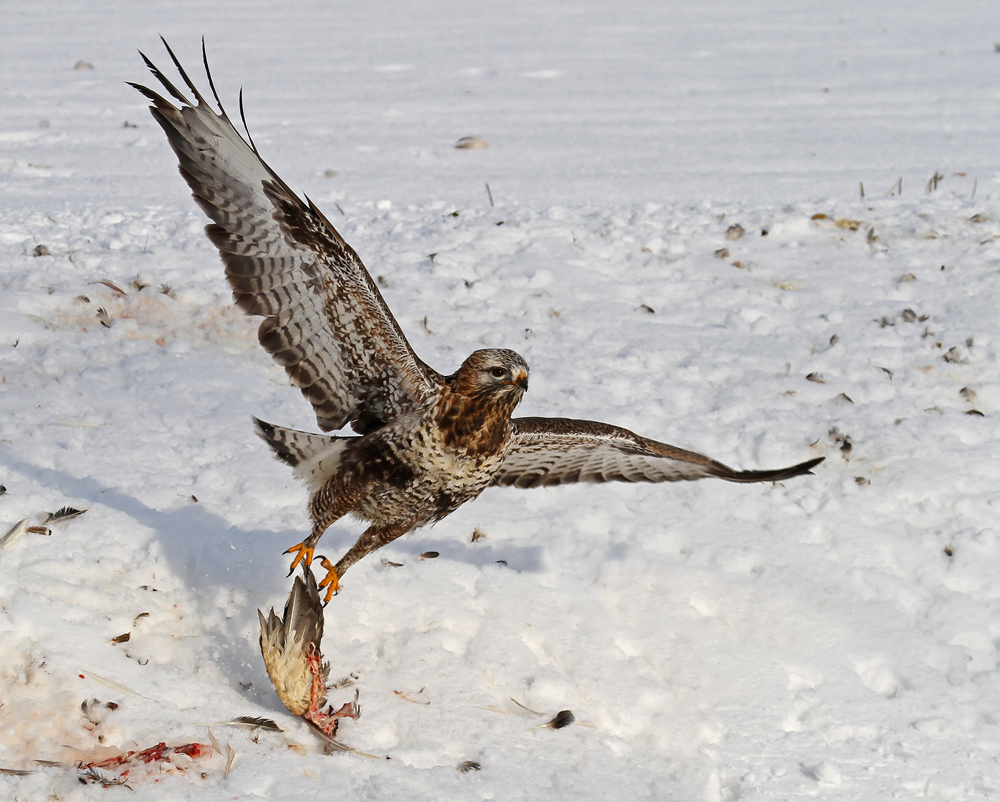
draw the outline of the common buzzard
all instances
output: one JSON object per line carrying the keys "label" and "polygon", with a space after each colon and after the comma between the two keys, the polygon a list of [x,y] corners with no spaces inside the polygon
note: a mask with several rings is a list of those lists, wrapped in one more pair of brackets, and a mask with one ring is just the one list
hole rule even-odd
{"label": "common buzzard", "polygon": [[165,131],[194,199],[212,221],[205,230],[220,252],[235,301],[247,314],[263,316],[258,339],[314,407],[319,428],[329,433],[350,426],[357,435],[318,435],[257,421],[258,433],[309,487],[312,532],[285,552],[295,554],[292,565],[311,564],[319,539],[331,524],[349,512],[370,525],[336,565],[324,558],[326,601],[338,589],[340,576],[359,559],[421,525],[440,520],[491,485],[525,488],[580,482],[664,482],[715,477],[736,482],[774,481],[808,473],[822,457],[779,470],[737,471],[715,460],[603,423],[556,418],[511,418],[528,384],[528,367],[521,355],[506,349],[475,350],[450,376],[435,371],[414,353],[357,254],[311,201],[300,199],[260,156],[250,136],[241,137],[223,108],[211,78],[203,42],[203,63],[219,112],[210,106],[164,41],[176,69],[196,101],[191,103],[144,54],[145,63],[177,105],[144,85],[130,84],[152,101],[151,113]]}

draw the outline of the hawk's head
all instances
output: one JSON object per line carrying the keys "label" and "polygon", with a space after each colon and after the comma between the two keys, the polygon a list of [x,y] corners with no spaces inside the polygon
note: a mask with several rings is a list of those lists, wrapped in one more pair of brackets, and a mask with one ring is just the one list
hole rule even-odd
{"label": "hawk's head", "polygon": [[449,378],[454,390],[462,395],[504,397],[517,404],[528,387],[528,366],[520,355],[510,349],[484,349],[473,352],[463,363],[456,373]]}

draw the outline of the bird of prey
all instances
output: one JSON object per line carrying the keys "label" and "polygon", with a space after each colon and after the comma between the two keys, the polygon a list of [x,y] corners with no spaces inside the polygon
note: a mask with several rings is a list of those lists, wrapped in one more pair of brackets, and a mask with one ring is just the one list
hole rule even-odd
{"label": "bird of prey", "polygon": [[263,316],[258,339],[314,408],[319,429],[330,433],[350,426],[356,434],[319,435],[257,421],[258,433],[281,459],[291,465],[310,490],[311,534],[285,552],[309,566],[321,536],[331,524],[349,513],[369,526],[336,565],[322,557],[327,602],[346,570],[359,559],[421,525],[440,520],[491,485],[525,488],[580,482],[663,482],[715,477],[734,482],[767,482],[809,473],[822,457],[778,470],[738,471],[703,455],[658,442],[606,423],[556,418],[511,418],[528,385],[528,365],[520,355],[507,349],[477,349],[449,376],[439,373],[416,356],[359,257],[310,199],[300,199],[261,157],[250,136],[242,137],[226,114],[213,84],[203,42],[202,53],[207,79],[219,110],[213,110],[164,40],[171,59],[194,100],[190,100],[143,54],[144,61],[171,99],[139,84],[130,84],[152,101],[151,114],[164,130],[196,202],[212,221],[205,231],[220,253],[236,304],[248,314]]}
{"label": "bird of prey", "polygon": [[325,702],[330,664],[324,663],[320,649],[324,625],[323,609],[315,579],[310,569],[306,567],[301,578],[297,575],[280,619],[272,608],[267,617],[258,609],[261,632],[260,646],[266,669],[280,699],[290,712],[303,718],[333,746],[342,750],[347,748],[335,740],[340,718],[357,718],[360,712],[356,702],[349,702],[336,711],[329,707],[325,712],[321,709]]}

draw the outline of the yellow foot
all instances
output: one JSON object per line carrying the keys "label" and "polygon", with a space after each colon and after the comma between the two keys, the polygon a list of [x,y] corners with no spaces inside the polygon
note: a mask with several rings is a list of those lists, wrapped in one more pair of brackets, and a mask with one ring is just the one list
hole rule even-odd
{"label": "yellow foot", "polygon": [[334,566],[327,558],[321,557],[321,566],[328,571],[327,575],[319,584],[319,589],[327,588],[323,601],[324,605],[339,591],[339,579],[337,571]]}
{"label": "yellow foot", "polygon": [[291,547],[284,552],[286,554],[295,553],[296,555],[291,565],[288,576],[290,576],[300,562],[304,562],[306,567],[311,566],[314,554],[314,547],[306,545],[305,541]]}

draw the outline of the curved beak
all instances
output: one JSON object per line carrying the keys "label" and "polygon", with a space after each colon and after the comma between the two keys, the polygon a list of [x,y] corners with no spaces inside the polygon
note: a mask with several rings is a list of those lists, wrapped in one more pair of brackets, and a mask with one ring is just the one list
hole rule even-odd
{"label": "curved beak", "polygon": [[526,392],[528,388],[528,381],[527,372],[521,371],[509,381],[502,382],[503,385],[510,386],[515,386],[522,390],[522,392]]}

